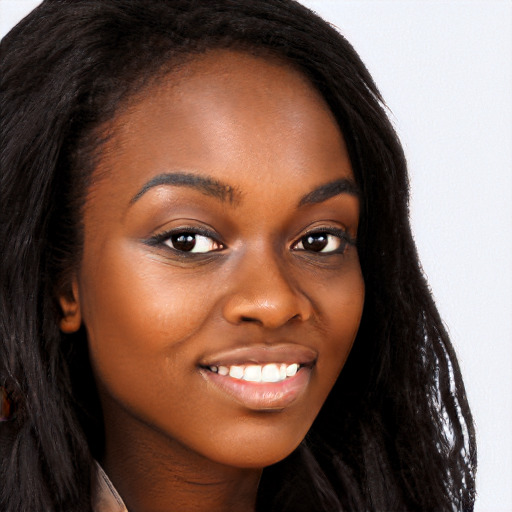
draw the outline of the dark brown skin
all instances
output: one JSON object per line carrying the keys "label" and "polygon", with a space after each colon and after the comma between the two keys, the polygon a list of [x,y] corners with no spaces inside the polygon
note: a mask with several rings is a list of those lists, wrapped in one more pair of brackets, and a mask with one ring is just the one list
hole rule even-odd
{"label": "dark brown skin", "polygon": [[[75,300],[63,299],[62,331],[73,332],[83,321],[87,329],[91,358],[105,416],[106,450],[102,464],[131,512],[212,511],[253,510],[261,469],[289,455],[304,438],[346,361],[358,328],[364,300],[364,287],[356,247],[333,231],[340,230],[355,240],[359,216],[359,201],[355,193],[331,190],[308,201],[305,197],[320,186],[344,179],[354,181],[342,134],[324,101],[301,74],[282,64],[238,52],[218,50],[205,54],[143,93],[110,126],[113,136],[103,151],[86,204],[84,220],[85,236],[83,259],[74,284]],[[298,370],[308,376],[292,402],[265,407],[244,404],[212,384],[203,365],[217,361],[219,354],[247,347],[264,352],[278,346],[314,355],[312,368]],[[183,173],[215,180],[230,187],[218,188],[162,184],[148,188],[144,185],[163,173]],[[155,234],[196,229],[196,248],[204,252],[190,253],[169,239],[154,241]],[[322,232],[327,245],[307,245],[306,233]],[[280,362],[291,363],[294,356],[280,356]]]}

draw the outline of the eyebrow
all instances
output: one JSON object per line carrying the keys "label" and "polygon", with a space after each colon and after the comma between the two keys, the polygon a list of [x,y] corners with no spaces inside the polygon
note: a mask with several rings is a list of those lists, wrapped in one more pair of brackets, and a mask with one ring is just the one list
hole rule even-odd
{"label": "eyebrow", "polygon": [[[230,185],[209,177],[188,173],[178,172],[176,173],[165,173],[157,175],[150,180],[135,194],[130,201],[130,205],[134,204],[147,192],[151,189],[163,185],[168,185],[188,187],[198,190],[203,193],[225,202],[233,203],[240,198],[240,194],[235,188]],[[358,197],[360,196],[359,187],[351,179],[343,178],[321,185],[301,198],[299,202],[299,207],[304,205],[320,203],[340,194],[346,193]]]}
{"label": "eyebrow", "polygon": [[178,172],[176,173],[164,173],[156,176],[143,185],[143,187],[134,195],[130,201],[130,205],[134,204],[147,192],[151,189],[163,185],[169,185],[192,188],[222,201],[232,203],[240,197],[240,193],[233,187],[228,184],[219,181],[209,177],[188,173]]}
{"label": "eyebrow", "polygon": [[321,185],[301,198],[299,202],[299,206],[320,203],[340,194],[348,194],[356,197],[360,197],[360,190],[356,183],[352,180],[347,178],[343,178]]}

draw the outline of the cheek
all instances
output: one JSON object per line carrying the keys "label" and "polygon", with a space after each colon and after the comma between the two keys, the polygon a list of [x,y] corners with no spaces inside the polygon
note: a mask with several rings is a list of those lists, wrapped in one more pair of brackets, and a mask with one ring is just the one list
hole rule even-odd
{"label": "cheek", "polygon": [[189,279],[176,279],[172,268],[161,261],[155,261],[153,256],[142,251],[135,251],[129,247],[124,250],[113,247],[111,251],[106,250],[104,256],[94,265],[88,265],[85,258],[82,273],[84,277],[80,286],[82,314],[86,325],[92,331],[105,329],[115,332],[126,332],[132,334],[134,330],[143,336],[139,341],[152,344],[151,333],[157,332],[179,340],[189,332],[194,325],[202,321],[200,313],[210,298],[203,293],[194,293],[197,279],[192,275]]}
{"label": "cheek", "polygon": [[[343,345],[350,340],[354,339],[358,329],[362,313],[364,302],[364,282],[359,268],[358,271],[351,274],[349,279],[340,280],[337,289],[331,290],[330,294],[326,300],[325,313],[330,319],[327,323],[329,330],[329,335],[333,337],[339,337],[344,341],[339,345]],[[334,281],[333,286],[337,283]]]}
{"label": "cheek", "polygon": [[175,355],[186,348],[186,340],[202,326],[211,308],[207,305],[216,300],[206,293],[209,288],[205,287],[202,293],[193,293],[198,278],[178,279],[166,263],[151,261],[152,255],[138,253],[129,247],[125,250],[107,251],[94,267],[88,265],[87,258],[84,258],[80,296],[83,320],[87,330],[92,362],[101,379],[112,381],[112,385],[120,388],[140,376],[151,374],[168,364],[169,354]]}
{"label": "cheek", "polygon": [[363,309],[365,292],[364,282],[358,260],[355,261],[348,272],[340,273],[338,277],[332,278],[319,287],[316,302],[319,315],[320,328],[324,333],[324,346],[318,362],[318,371],[330,377],[324,381],[326,385],[332,387],[348,357],[358,331]]}

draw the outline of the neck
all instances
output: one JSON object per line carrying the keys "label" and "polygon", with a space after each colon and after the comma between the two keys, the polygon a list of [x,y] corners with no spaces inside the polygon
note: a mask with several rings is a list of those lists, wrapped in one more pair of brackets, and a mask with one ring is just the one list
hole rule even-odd
{"label": "neck", "polygon": [[191,512],[212,511],[227,512],[243,510],[254,511],[259,480],[262,470],[253,468],[236,468],[217,463],[208,459],[157,431],[149,429],[147,425],[139,424],[140,432],[133,428],[133,422],[128,430],[107,422],[105,454],[102,465],[130,512],[169,512],[186,510]]}

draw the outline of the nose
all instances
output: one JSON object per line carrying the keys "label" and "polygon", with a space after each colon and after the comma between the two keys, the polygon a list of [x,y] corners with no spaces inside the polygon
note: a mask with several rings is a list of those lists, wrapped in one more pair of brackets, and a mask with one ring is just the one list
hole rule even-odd
{"label": "nose", "polygon": [[292,321],[307,321],[311,316],[313,309],[311,301],[298,287],[298,283],[294,282],[282,263],[267,253],[267,255],[248,259],[239,265],[233,276],[232,286],[223,308],[224,319],[233,324],[254,323],[269,329],[276,329]]}

